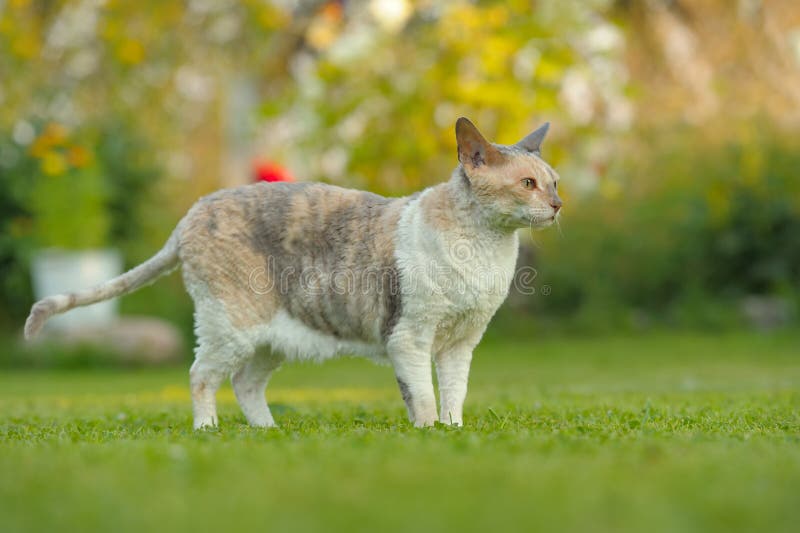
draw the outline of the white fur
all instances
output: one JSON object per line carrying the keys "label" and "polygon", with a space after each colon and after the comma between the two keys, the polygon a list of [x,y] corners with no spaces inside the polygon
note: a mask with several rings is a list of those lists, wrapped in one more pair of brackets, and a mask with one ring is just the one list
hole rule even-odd
{"label": "white fur", "polygon": [[389,356],[398,378],[407,386],[411,396],[410,415],[416,426],[431,425],[437,418],[431,371],[431,358],[436,357],[442,404],[440,422],[462,424],[462,404],[466,394],[468,374],[473,349],[480,339],[490,319],[506,297],[513,275],[518,249],[517,234],[494,233],[464,221],[464,225],[449,231],[432,227],[426,220],[420,205],[428,190],[405,208],[399,223],[396,245],[396,255],[403,293],[403,313],[388,343]]}
{"label": "white fur", "polygon": [[328,334],[320,332],[291,317],[285,310],[280,309],[267,326],[258,326],[248,333],[253,336],[253,341],[258,344],[267,344],[277,351],[281,352],[290,361],[314,361],[319,362],[342,355],[354,355],[377,359],[386,356],[386,350],[382,345],[355,341],[340,340]]}

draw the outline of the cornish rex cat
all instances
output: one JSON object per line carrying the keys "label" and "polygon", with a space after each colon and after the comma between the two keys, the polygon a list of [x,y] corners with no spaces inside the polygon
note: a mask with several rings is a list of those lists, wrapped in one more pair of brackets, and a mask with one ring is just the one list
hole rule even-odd
{"label": "cornish rex cat", "polygon": [[[436,422],[460,425],[472,353],[493,314],[508,295],[518,250],[517,229],[552,225],[563,203],[557,193],[558,174],[539,157],[548,123],[513,146],[489,144],[470,121],[461,117],[456,124],[459,164],[448,181],[408,197],[393,198],[321,184],[261,183],[217,192],[198,201],[180,222],[162,250],[145,263],[93,289],[48,297],[34,304],[25,326],[26,337],[33,337],[51,315],[135,291],[181,264],[185,285],[195,303],[196,357],[190,373],[195,428],[217,425],[215,393],[224,379],[230,375],[237,399],[250,425],[267,427],[276,425],[264,397],[268,377],[285,360],[323,360],[347,353],[391,362],[412,423],[428,427]],[[436,365],[442,407],[438,418],[432,379],[431,359]]]}

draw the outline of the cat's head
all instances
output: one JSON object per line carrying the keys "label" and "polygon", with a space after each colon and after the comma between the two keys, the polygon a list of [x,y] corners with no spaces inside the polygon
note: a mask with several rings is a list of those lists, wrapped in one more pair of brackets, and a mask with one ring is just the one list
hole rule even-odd
{"label": "cat's head", "polygon": [[514,145],[499,145],[488,142],[469,120],[463,117],[456,122],[456,134],[458,146],[458,157],[469,185],[470,192],[497,223],[510,228],[525,227],[542,227],[551,225],[556,219],[562,206],[562,201],[557,192],[559,176],[541,157],[541,144],[549,128],[548,122]]}

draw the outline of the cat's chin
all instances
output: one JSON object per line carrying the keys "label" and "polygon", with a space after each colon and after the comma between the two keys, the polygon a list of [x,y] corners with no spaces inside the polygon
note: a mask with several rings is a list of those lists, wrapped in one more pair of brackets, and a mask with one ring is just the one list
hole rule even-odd
{"label": "cat's chin", "polygon": [[555,216],[547,218],[535,219],[524,226],[530,228],[537,230],[546,228],[552,226],[555,222]]}
{"label": "cat's chin", "polygon": [[549,220],[543,221],[539,223],[534,224],[531,228],[535,231],[540,231],[545,229],[553,225],[554,221],[554,220],[550,219]]}

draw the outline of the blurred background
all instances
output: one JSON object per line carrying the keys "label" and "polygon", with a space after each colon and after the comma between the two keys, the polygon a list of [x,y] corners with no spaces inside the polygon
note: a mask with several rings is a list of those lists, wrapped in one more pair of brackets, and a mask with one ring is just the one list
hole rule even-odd
{"label": "blurred background", "polygon": [[511,144],[548,119],[553,124],[543,155],[561,174],[565,204],[560,228],[523,236],[521,263],[536,268],[535,294],[512,293],[488,335],[550,336],[664,333],[668,331],[786,330],[797,327],[800,278],[800,5],[794,0],[619,0],[457,1],[141,0],[0,0],[0,347],[0,366],[48,366],[189,359],[192,340],[192,305],[177,274],[119,301],[53,325],[59,348],[25,347],[19,342],[22,324],[37,293],[68,290],[100,281],[145,260],[158,250],[186,209],[205,193],[262,179],[320,181],[400,196],[447,179],[457,160],[453,125],[458,116],[469,116],[489,139]]}

